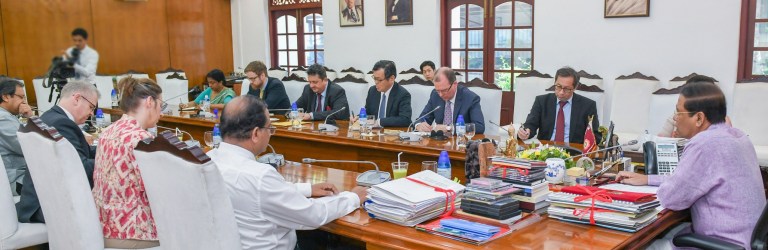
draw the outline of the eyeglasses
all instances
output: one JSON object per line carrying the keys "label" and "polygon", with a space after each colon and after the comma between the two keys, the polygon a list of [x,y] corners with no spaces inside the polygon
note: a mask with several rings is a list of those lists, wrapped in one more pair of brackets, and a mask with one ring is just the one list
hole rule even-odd
{"label": "eyeglasses", "polygon": [[446,93],[452,88],[453,84],[454,83],[451,83],[448,88],[442,89],[443,90],[434,89],[439,93],[445,94]]}
{"label": "eyeglasses", "polygon": [[574,91],[574,89],[572,88],[565,88],[560,85],[555,85],[555,90],[558,91],[562,91],[566,93],[570,93]]}
{"label": "eyeglasses", "polygon": [[698,113],[696,112],[679,112],[676,110],[674,111],[673,120],[677,120],[677,118],[678,118],[680,114],[687,114]]}
{"label": "eyeglasses", "polygon": [[276,132],[276,128],[275,126],[271,126],[268,128],[258,128],[261,129],[268,129],[270,135],[274,135]]}
{"label": "eyeglasses", "polygon": [[26,100],[26,96],[25,95],[21,95],[15,94],[13,95],[22,99]]}
{"label": "eyeglasses", "polygon": [[157,100],[160,102],[161,110],[166,110],[166,109],[168,105],[168,103],[164,101],[161,100]]}
{"label": "eyeglasses", "polygon": [[89,105],[91,110],[95,110],[97,107],[94,103],[88,100],[88,99],[81,95],[80,98],[81,98],[87,102],[88,102]]}

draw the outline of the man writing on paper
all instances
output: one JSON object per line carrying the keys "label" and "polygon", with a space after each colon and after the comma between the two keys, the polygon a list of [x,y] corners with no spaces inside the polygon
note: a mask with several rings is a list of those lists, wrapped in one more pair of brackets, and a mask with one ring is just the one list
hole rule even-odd
{"label": "man writing on paper", "polygon": [[[307,79],[309,84],[305,86],[302,94],[296,102],[297,107],[305,109],[303,120],[325,120],[331,114],[343,108],[349,109],[348,103],[344,89],[336,84],[330,82],[327,78],[326,72],[323,66],[318,64],[313,64],[307,68]],[[343,120],[349,119],[349,111],[342,111],[333,115],[333,118]]]}
{"label": "man writing on paper", "polygon": [[[586,129],[588,123],[589,117],[593,117],[592,122],[592,131],[598,131],[599,123],[595,101],[574,93],[579,84],[579,77],[574,69],[569,67],[565,67],[558,70],[555,77],[555,93],[551,93],[537,96],[524,124],[524,129],[518,130],[518,137],[524,141],[538,134],[538,139],[569,143],[583,143]],[[598,132],[596,135],[596,141],[601,141],[601,136]]]}
{"label": "man writing on paper", "polygon": [[[307,183],[290,184],[270,165],[257,162],[255,157],[264,151],[275,129],[271,124],[265,103],[252,96],[246,95],[235,98],[226,105],[220,119],[223,141],[218,148],[207,153],[220,170],[232,203],[239,229],[243,249],[294,249],[296,245],[296,230],[305,230],[314,229],[356,210],[365,199],[368,189],[361,187],[354,187],[351,192],[339,192],[333,184],[323,183],[311,185]],[[307,198],[325,196],[318,199]]]}
{"label": "man writing on paper", "polygon": [[375,86],[370,87],[367,95],[365,107],[367,112],[371,114],[376,114],[382,127],[407,127],[411,122],[411,95],[407,90],[395,82],[397,72],[395,63],[387,60],[381,60],[376,63],[373,68],[373,76]]}
{"label": "man writing on paper", "polygon": [[678,100],[674,116],[679,136],[691,139],[686,145],[674,174],[669,176],[651,175],[647,176],[631,172],[619,172],[619,182],[634,185],[646,185],[659,186],[657,195],[662,207],[673,210],[691,209],[693,232],[726,241],[750,249],[750,239],[756,223],[766,203],[759,167],[755,150],[748,136],[742,130],[725,125],[726,101],[724,94],[716,85],[703,81],[697,81],[685,85]]}
{"label": "man writing on paper", "polygon": [[[484,133],[484,120],[482,110],[480,104],[480,97],[476,94],[467,88],[458,84],[454,71],[447,67],[442,67],[435,73],[434,84],[435,90],[432,91],[427,104],[421,113],[419,117],[423,116],[434,109],[439,106],[439,109],[423,118],[416,126],[419,131],[428,132],[434,130],[446,130],[454,123],[459,115],[463,115],[466,123],[475,123],[476,133],[480,134]],[[430,125],[433,121],[437,124],[434,128]]]}

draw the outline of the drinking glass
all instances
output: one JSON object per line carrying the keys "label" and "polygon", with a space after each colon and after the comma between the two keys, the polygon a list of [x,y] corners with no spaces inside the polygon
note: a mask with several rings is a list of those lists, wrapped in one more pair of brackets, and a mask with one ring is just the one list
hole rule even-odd
{"label": "drinking glass", "polygon": [[421,164],[421,171],[428,170],[432,171],[436,173],[437,169],[437,162],[435,161],[423,161]]}
{"label": "drinking glass", "polygon": [[407,176],[408,162],[392,162],[393,175],[394,179],[397,179],[402,178]]}
{"label": "drinking glass", "polygon": [[467,142],[473,138],[475,136],[476,132],[476,128],[474,123],[469,123],[465,124],[465,137],[467,138]]}
{"label": "drinking glass", "polygon": [[293,128],[300,128],[302,127],[301,123],[302,121],[302,117],[303,117],[305,113],[303,108],[299,108],[297,109],[298,113],[297,117],[294,117],[292,122]]}
{"label": "drinking glass", "polygon": [[214,144],[213,141],[213,131],[206,131],[204,134],[204,140],[207,147],[212,148]]}
{"label": "drinking glass", "polygon": [[376,116],[374,115],[368,115],[367,118],[366,124],[363,125],[366,126],[366,130],[369,134],[373,134],[373,131],[374,125],[376,122]]}

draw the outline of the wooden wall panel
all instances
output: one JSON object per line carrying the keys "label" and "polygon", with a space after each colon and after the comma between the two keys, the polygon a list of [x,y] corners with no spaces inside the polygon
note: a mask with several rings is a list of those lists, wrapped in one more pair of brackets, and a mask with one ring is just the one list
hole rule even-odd
{"label": "wooden wall panel", "polygon": [[108,1],[92,0],[94,33],[98,39],[96,44],[103,44],[100,54],[99,73],[114,74],[122,73],[130,69],[148,73],[153,78],[155,73],[170,66],[168,31],[166,15],[166,1],[148,1],[142,2]]}
{"label": "wooden wall panel", "polygon": [[218,68],[227,73],[234,71],[233,60],[233,50],[231,8],[230,0],[205,0],[205,24],[206,34],[205,41],[206,47],[205,51],[208,64],[212,68]]}
{"label": "wooden wall panel", "polygon": [[[90,12],[90,0],[1,0],[0,4],[2,19],[2,29],[3,33],[8,75],[13,77],[22,78],[28,84],[27,95],[31,103],[36,103],[34,91],[31,85],[33,77],[43,75],[48,68],[52,57],[59,55],[66,49],[72,45],[70,33],[76,27],[83,27],[89,31],[93,31]],[[98,50],[92,33],[88,43]]]}
{"label": "wooden wall panel", "polygon": [[[3,32],[2,25],[0,25],[0,75],[7,75],[7,66],[5,49],[4,36]],[[0,3],[0,10],[2,7],[2,3]]]}

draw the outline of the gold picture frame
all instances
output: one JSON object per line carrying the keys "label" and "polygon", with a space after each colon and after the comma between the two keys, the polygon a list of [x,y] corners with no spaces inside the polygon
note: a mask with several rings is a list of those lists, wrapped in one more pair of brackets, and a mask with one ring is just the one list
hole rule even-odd
{"label": "gold picture frame", "polygon": [[650,10],[650,0],[605,0],[604,11],[604,18],[636,17],[648,17]]}

